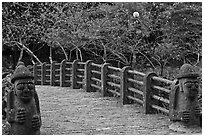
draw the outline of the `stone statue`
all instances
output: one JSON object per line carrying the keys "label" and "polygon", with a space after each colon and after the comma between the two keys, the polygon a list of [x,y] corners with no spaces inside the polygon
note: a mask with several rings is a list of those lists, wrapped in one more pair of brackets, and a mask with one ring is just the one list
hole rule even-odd
{"label": "stone statue", "polygon": [[34,79],[33,75],[29,70],[24,64],[23,62],[19,61],[13,75],[11,79],[11,81],[14,85],[14,90],[13,90],[8,93],[8,97],[7,99],[8,103],[7,108],[7,119],[10,124],[11,124],[11,134],[16,135],[39,135],[40,133],[40,128],[42,124],[41,121],[40,109],[38,96],[35,87],[33,80]]}
{"label": "stone statue", "polygon": [[187,126],[190,125],[200,125],[201,121],[201,108],[198,107],[198,101],[199,83],[198,78],[199,76],[195,71],[194,67],[192,65],[188,64],[184,64],[180,69],[179,76],[178,74],[177,80],[178,80],[170,94],[170,106],[169,108],[170,112],[169,116],[171,121],[177,121],[182,123]]}

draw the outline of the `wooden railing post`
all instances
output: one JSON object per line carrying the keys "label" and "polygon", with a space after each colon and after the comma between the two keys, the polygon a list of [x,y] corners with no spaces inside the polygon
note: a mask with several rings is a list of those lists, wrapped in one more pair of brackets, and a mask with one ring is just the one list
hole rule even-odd
{"label": "wooden railing post", "polygon": [[152,112],[151,103],[152,105],[151,97],[154,89],[152,87],[154,83],[153,84],[152,77],[157,76],[156,73],[150,72],[146,74],[143,80],[144,85],[143,90],[143,103],[144,101],[143,108],[143,113],[146,114],[151,114]]}
{"label": "wooden railing post", "polygon": [[91,83],[92,85],[91,79],[92,75],[91,74],[92,66],[91,68],[91,63],[93,63],[93,61],[92,60],[88,60],[85,65],[85,70],[84,75],[85,73],[84,86],[84,90],[87,92],[91,92],[92,90]]}
{"label": "wooden railing post", "polygon": [[67,60],[63,60],[60,65],[60,86],[63,87],[65,86],[65,69]]}
{"label": "wooden railing post", "polygon": [[33,72],[34,80],[34,84],[37,84],[37,74],[38,76],[37,71],[37,64],[36,62],[33,66]]}
{"label": "wooden railing post", "polygon": [[110,66],[110,64],[108,63],[106,63],[102,65],[101,72],[101,90],[102,88],[101,92],[103,97],[108,96],[109,96],[108,92],[107,91],[107,87],[108,89],[107,84],[108,77],[107,79],[108,75],[108,66]]}
{"label": "wooden railing post", "polygon": [[78,71],[77,73],[78,65],[79,60],[74,60],[72,64],[72,83],[71,88],[74,89],[78,89],[80,86],[81,85],[77,85],[77,80],[78,78],[77,77],[78,73],[77,75]]}
{"label": "wooden railing post", "polygon": [[56,61],[54,61],[51,63],[50,70],[50,84],[51,86],[55,86],[55,65]]}
{"label": "wooden railing post", "polygon": [[41,64],[41,85],[44,85],[45,83],[46,69],[46,62],[45,62]]}
{"label": "wooden railing post", "polygon": [[128,90],[128,88],[130,85],[128,82],[128,78],[130,78],[130,74],[129,76],[128,71],[132,68],[129,66],[125,66],[127,67],[123,67],[121,71],[121,75],[120,82],[121,86],[120,93],[121,97],[120,95],[120,101],[121,105],[128,104],[134,103],[133,102],[133,101],[127,98],[128,94],[129,96],[130,94]]}

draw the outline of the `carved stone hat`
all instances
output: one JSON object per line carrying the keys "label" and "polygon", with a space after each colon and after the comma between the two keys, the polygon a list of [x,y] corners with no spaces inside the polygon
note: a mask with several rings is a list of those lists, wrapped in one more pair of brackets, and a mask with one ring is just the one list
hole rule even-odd
{"label": "carved stone hat", "polygon": [[180,71],[177,77],[177,79],[186,78],[195,78],[199,77],[199,75],[195,70],[193,66],[189,64],[183,64],[180,69]]}
{"label": "carved stone hat", "polygon": [[12,83],[16,82],[14,81],[18,79],[22,79],[29,78],[34,79],[34,76],[33,75],[27,67],[25,67],[24,63],[21,61],[19,61],[13,75],[11,79],[11,83]]}

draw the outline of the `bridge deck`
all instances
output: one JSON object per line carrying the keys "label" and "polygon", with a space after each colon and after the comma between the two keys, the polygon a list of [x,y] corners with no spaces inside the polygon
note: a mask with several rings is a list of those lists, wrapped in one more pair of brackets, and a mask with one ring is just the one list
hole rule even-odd
{"label": "bridge deck", "polygon": [[167,116],[160,114],[152,114],[146,115],[142,114],[142,109],[138,104],[121,106],[117,103],[117,99],[114,97],[101,97],[100,93],[96,92],[87,93],[82,90],[75,90],[67,88],[56,87],[46,86],[36,86],[37,91],[40,99],[42,122],[41,134],[46,135],[58,134],[74,135],[78,134],[85,135],[96,135],[100,134],[105,135],[105,134],[112,135],[126,134],[130,135],[134,135],[138,134],[143,135],[156,135],[163,134],[161,135],[170,134],[184,134],[181,132],[175,132],[169,129],[170,122]]}

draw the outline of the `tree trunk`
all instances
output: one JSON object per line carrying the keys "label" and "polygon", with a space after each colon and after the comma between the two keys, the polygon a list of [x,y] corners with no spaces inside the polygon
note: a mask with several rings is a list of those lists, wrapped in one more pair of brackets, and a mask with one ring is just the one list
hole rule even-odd
{"label": "tree trunk", "polygon": [[78,48],[80,59],[80,61],[83,61],[82,53],[80,49]]}
{"label": "tree trunk", "polygon": [[60,47],[62,50],[65,56],[65,59],[68,60],[68,57],[64,48],[63,47],[59,42],[55,41]]}
{"label": "tree trunk", "polygon": [[70,50],[69,55],[69,61],[71,61],[71,56],[72,58],[71,54],[72,56],[72,50]]}
{"label": "tree trunk", "polygon": [[17,47],[14,47],[14,56],[12,56],[13,58],[14,63],[13,64],[13,69],[15,69],[15,67],[17,64],[17,57],[16,59],[17,55]]}
{"label": "tree trunk", "polygon": [[163,66],[162,63],[160,68],[161,68],[160,72],[160,76],[163,76],[164,69],[164,65]]}
{"label": "tree trunk", "polygon": [[198,65],[200,62],[200,55],[201,54],[197,53],[197,60],[194,66]]}
{"label": "tree trunk", "polygon": [[104,49],[103,60],[106,64],[107,58],[107,52],[106,47],[103,43],[102,40],[100,40],[103,47]]}
{"label": "tree trunk", "polygon": [[137,52],[144,56],[146,58],[153,68],[155,71],[156,68],[153,63],[146,55],[141,52],[142,51],[137,50]]}
{"label": "tree trunk", "polygon": [[132,66],[133,69],[136,69],[136,55],[135,50],[133,53]]}
{"label": "tree trunk", "polygon": [[52,60],[52,46],[50,44],[50,54],[49,58],[51,65],[53,61]]}
{"label": "tree trunk", "polygon": [[76,58],[78,61],[78,49],[76,49]]}
{"label": "tree trunk", "polygon": [[22,60],[23,56],[24,47],[23,49],[22,47],[20,54],[20,58],[19,56],[18,62]]}

